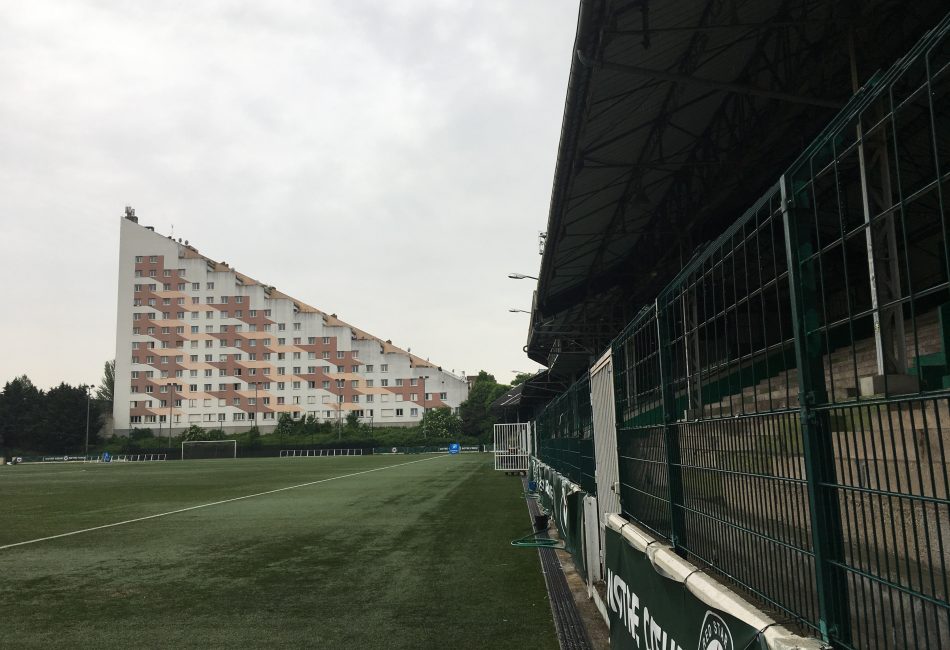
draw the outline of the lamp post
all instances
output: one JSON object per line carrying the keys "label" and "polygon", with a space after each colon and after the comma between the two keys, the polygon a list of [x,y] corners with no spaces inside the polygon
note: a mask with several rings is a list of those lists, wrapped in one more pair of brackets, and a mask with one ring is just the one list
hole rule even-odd
{"label": "lamp post", "polygon": [[85,450],[84,455],[88,458],[89,441],[90,419],[90,402],[91,400],[90,385],[84,385],[83,387],[86,393],[87,397],[86,423],[85,442]]}
{"label": "lamp post", "polygon": [[538,277],[533,276],[519,273],[508,273],[508,277],[512,279],[531,279],[538,280]]}
{"label": "lamp post", "polygon": [[[422,379],[422,405],[423,411],[422,415],[424,420],[425,415],[426,411],[426,381],[429,376],[423,375],[419,377]],[[426,430],[423,427],[423,432],[424,438],[427,438]]]}
{"label": "lamp post", "polygon": [[257,426],[257,417],[259,409],[258,394],[258,390],[260,382],[256,381],[254,382],[255,392],[255,408],[253,414],[253,426],[256,430]]}
{"label": "lamp post", "polygon": [[172,436],[172,411],[175,391],[177,387],[175,383],[169,383],[169,402],[168,425],[168,448],[171,449],[172,444],[171,440]]}

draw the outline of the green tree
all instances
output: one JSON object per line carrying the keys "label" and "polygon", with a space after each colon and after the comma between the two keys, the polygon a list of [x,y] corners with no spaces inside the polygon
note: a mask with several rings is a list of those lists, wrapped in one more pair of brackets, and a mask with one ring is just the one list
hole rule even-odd
{"label": "green tree", "polygon": [[87,424],[87,405],[88,407],[88,422],[89,444],[95,444],[98,440],[98,435],[102,422],[100,406],[98,402],[90,399],[85,388],[71,386],[64,383],[47,391],[43,399],[43,411],[42,428],[35,439],[37,448],[42,451],[59,452],[82,449],[85,443]]}
{"label": "green tree", "polygon": [[255,449],[262,447],[261,435],[258,427],[255,425],[248,430],[247,435],[247,444],[248,448]]}
{"label": "green tree", "polygon": [[462,433],[485,440],[490,438],[494,421],[490,412],[491,403],[509,389],[507,385],[498,383],[493,375],[485,371],[480,371],[469,392],[467,400],[460,405],[459,413],[462,421]]}
{"label": "green tree", "polygon": [[182,441],[200,441],[207,440],[205,430],[197,424],[192,424],[182,435]]}
{"label": "green tree", "polygon": [[129,434],[129,438],[133,440],[140,440],[145,439],[154,438],[154,431],[150,428],[133,428]]}
{"label": "green tree", "polygon": [[421,429],[424,435],[428,438],[454,438],[460,434],[462,427],[462,421],[458,416],[453,414],[450,408],[446,407],[431,409],[424,414],[421,424]]}
{"label": "green tree", "polygon": [[115,364],[115,360],[105,362],[103,374],[100,384],[96,391],[96,398],[101,401],[112,403],[114,396]]}
{"label": "green tree", "polygon": [[517,373],[511,383],[512,387],[518,386],[534,376],[532,373]]}
{"label": "green tree", "polygon": [[295,427],[295,423],[291,415],[286,412],[282,412],[279,417],[277,425],[273,433],[279,435],[279,436],[290,435],[294,432]]}
{"label": "green tree", "polygon": [[0,444],[13,448],[28,448],[41,429],[44,393],[36,388],[25,374],[6,383],[0,396]]}
{"label": "green tree", "polygon": [[360,425],[359,418],[355,411],[350,411],[345,418],[345,424],[343,430],[347,436],[354,436],[360,434]]}
{"label": "green tree", "polygon": [[218,428],[206,430],[196,424],[192,424],[182,435],[182,440],[187,441],[207,441],[222,440],[226,437],[223,430]]}

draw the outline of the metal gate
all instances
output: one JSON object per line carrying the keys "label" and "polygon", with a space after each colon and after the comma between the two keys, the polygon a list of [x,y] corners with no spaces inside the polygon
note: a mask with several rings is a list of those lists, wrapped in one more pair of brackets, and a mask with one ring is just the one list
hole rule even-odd
{"label": "metal gate", "polygon": [[615,424],[614,379],[611,351],[609,348],[590,370],[590,383],[595,453],[595,475],[597,491],[599,540],[601,551],[604,546],[604,525],[607,513],[621,513],[621,507],[618,490],[619,485],[617,435]]}
{"label": "metal gate", "polygon": [[494,447],[495,469],[502,471],[527,471],[530,451],[530,423],[519,423],[515,424],[494,424]]}

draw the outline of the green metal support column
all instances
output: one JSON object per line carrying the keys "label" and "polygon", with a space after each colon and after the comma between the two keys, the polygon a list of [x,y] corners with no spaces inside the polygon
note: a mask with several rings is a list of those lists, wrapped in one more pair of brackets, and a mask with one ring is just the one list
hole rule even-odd
{"label": "green metal support column", "polygon": [[667,317],[664,305],[657,299],[655,306],[657,329],[657,339],[665,441],[667,456],[666,464],[668,485],[670,524],[670,539],[674,551],[683,557],[687,556],[684,547],[686,541],[684,511],[682,507],[684,503],[680,449],[676,422],[677,418],[671,372],[671,349]]}
{"label": "green metal support column", "polygon": [[834,488],[828,486],[835,484],[834,450],[828,411],[815,408],[828,403],[823,364],[823,346],[819,328],[817,280],[814,265],[803,261],[816,253],[812,244],[814,227],[810,207],[812,203],[806,191],[791,192],[790,179],[783,175],[780,181],[789,278],[790,295],[800,396],[800,412],[815,568],[820,630],[824,640],[845,643],[850,642],[850,625],[848,609],[848,588],[844,573],[832,564],[843,559],[843,540],[840,508]]}

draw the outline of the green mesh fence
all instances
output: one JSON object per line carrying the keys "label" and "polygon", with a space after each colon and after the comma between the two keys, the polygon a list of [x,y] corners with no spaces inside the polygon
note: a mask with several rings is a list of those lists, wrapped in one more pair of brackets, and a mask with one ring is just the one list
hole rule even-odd
{"label": "green mesh fence", "polygon": [[594,475],[594,450],[589,376],[585,375],[564,393],[550,403],[536,419],[536,432],[539,458],[558,472],[580,486],[591,495],[597,493]]}
{"label": "green mesh fence", "polygon": [[[647,306],[613,343],[621,505],[625,516],[673,543],[676,550],[727,580],[782,619],[794,622],[842,648],[950,647],[950,508],[947,454],[950,438],[950,16],[889,70],[874,76],[774,185]],[[569,472],[580,473],[578,454],[567,454],[560,444],[584,439],[568,427],[576,386],[544,411],[540,448]]]}

